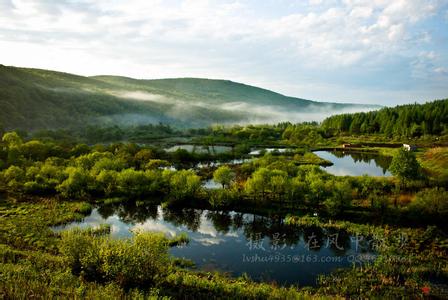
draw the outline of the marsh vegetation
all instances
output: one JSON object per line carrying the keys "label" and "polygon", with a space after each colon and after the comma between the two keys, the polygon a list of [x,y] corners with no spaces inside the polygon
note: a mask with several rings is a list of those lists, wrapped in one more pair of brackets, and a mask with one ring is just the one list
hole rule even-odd
{"label": "marsh vegetation", "polygon": [[[448,213],[446,123],[412,138],[419,146],[416,151],[407,151],[400,145],[408,141],[407,131],[392,130],[394,142],[383,142],[388,134],[380,129],[367,135],[352,135],[355,121],[362,120],[359,134],[364,134],[373,118],[381,118],[385,112],[363,116],[336,117],[321,124],[313,123],[222,127],[182,131],[177,142],[174,131],[152,143],[112,142],[93,143],[94,138],[75,134],[70,138],[60,132],[36,132],[29,135],[13,131],[3,133],[0,152],[1,222],[1,295],[6,298],[97,297],[118,298],[168,297],[177,298],[264,298],[285,299],[323,297],[385,297],[389,298],[433,296],[442,297],[446,291],[448,246],[446,219]],[[437,101],[428,116],[438,115],[443,106]],[[337,127],[341,120],[352,124],[347,131]],[[416,110],[412,106],[397,109],[398,119],[403,112]],[[128,127],[129,132],[137,132],[140,137],[142,128]],[[355,145],[345,150],[341,144]],[[398,120],[392,128],[401,128]]]}

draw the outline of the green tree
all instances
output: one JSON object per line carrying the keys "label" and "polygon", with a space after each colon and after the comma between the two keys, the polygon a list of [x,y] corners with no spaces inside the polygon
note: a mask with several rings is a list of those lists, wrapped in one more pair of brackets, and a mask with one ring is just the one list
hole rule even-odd
{"label": "green tree", "polygon": [[117,172],[112,170],[102,170],[96,177],[95,181],[97,185],[97,189],[99,190],[107,196],[109,196],[113,194],[116,190],[117,186]]}
{"label": "green tree", "polygon": [[260,196],[262,201],[265,200],[265,196],[270,182],[270,171],[266,168],[260,168],[254,172],[250,178],[246,181],[245,185],[245,189],[247,193],[255,198],[259,197]]}
{"label": "green tree", "polygon": [[68,167],[65,171],[67,178],[60,184],[56,187],[57,191],[61,193],[61,195],[67,198],[72,198],[70,197],[79,198],[85,196],[87,193],[88,187],[91,179],[88,172],[82,168],[76,167]]}
{"label": "green tree", "polygon": [[332,183],[331,182],[332,186],[331,190],[333,191],[331,197],[324,201],[324,204],[327,210],[330,215],[336,215],[341,213],[351,206],[352,197],[351,186],[347,181],[340,181],[338,182]]}
{"label": "green tree", "polygon": [[286,172],[278,170],[272,170],[270,178],[269,187],[272,193],[274,198],[277,198],[277,200],[280,200],[288,194],[290,190],[290,182],[288,179],[288,175]]}
{"label": "green tree", "polygon": [[22,158],[21,154],[20,147],[23,143],[22,138],[16,133],[18,132],[8,132],[3,135],[2,140],[5,145],[6,145],[7,151],[7,163],[10,165],[17,165],[21,164],[23,156]]}
{"label": "green tree", "polygon": [[2,138],[2,140],[6,145],[8,148],[15,147],[20,147],[22,144],[23,143],[22,139],[17,133],[17,132],[12,131],[14,132],[9,132],[4,134]]}
{"label": "green tree", "polygon": [[213,174],[213,180],[216,182],[221,184],[223,188],[228,187],[230,187],[231,183],[235,180],[235,174],[232,169],[228,166],[224,165],[215,170]]}
{"label": "green tree", "polygon": [[18,191],[20,190],[25,180],[25,171],[21,168],[15,165],[11,166],[7,169],[2,172],[2,179],[11,190]]}
{"label": "green tree", "polygon": [[226,206],[237,200],[239,195],[238,190],[234,188],[229,188],[231,189],[215,189],[210,191],[209,203],[215,208],[220,207]]}
{"label": "green tree", "polygon": [[47,145],[46,145],[40,141],[34,140],[28,142],[21,145],[21,151],[24,156],[30,160],[41,161],[45,159],[47,155],[48,149]]}
{"label": "green tree", "polygon": [[142,168],[152,159],[156,158],[156,156],[153,150],[149,149],[143,149],[141,150],[135,154],[134,159],[135,162],[138,167],[138,168]]}
{"label": "green tree", "polygon": [[146,175],[144,171],[137,171],[131,168],[130,169],[126,169],[119,172],[116,179],[117,183],[117,188],[123,195],[127,195],[133,197],[137,197],[149,193],[151,190],[151,180]]}
{"label": "green tree", "polygon": [[169,180],[170,188],[170,194],[176,201],[183,200],[196,197],[198,192],[201,187],[201,181],[199,176],[195,174],[193,170],[181,170],[171,174],[170,181]]}
{"label": "green tree", "polygon": [[405,184],[410,180],[417,179],[421,177],[421,167],[416,158],[414,152],[405,150],[404,148],[400,148],[398,152],[393,158],[391,163],[390,168],[391,173],[399,179],[401,184]]}

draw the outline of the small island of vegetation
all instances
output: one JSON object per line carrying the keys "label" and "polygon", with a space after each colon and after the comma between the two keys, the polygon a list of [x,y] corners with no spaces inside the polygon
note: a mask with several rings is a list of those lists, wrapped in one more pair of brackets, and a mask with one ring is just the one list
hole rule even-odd
{"label": "small island of vegetation", "polygon": [[[207,298],[272,299],[345,298],[400,298],[432,296],[442,298],[448,286],[448,244],[446,221],[448,214],[448,99],[420,105],[408,105],[371,112],[332,116],[321,123],[231,126],[219,126],[195,129],[172,128],[162,124],[157,125],[33,131],[3,131],[0,150],[1,224],[1,275],[0,295],[5,298]],[[171,255],[170,248],[189,243],[190,237],[184,233],[172,237],[159,232],[136,231],[126,238],[113,238],[111,225],[55,231],[54,227],[80,222],[98,208],[105,210],[119,206],[121,210],[137,206],[131,224],[141,223],[148,218],[143,212],[145,206],[155,207],[155,221],[160,210],[176,224],[198,229],[201,220],[194,217],[198,210],[208,212],[207,218],[227,234],[231,228],[245,228],[246,239],[259,232],[273,243],[282,228],[285,249],[301,243],[299,233],[341,234],[349,245],[354,237],[362,236],[376,245],[369,250],[375,259],[358,261],[349,266],[319,276],[312,286],[293,285],[253,279],[245,273],[237,277],[193,266],[192,261]],[[329,151],[339,156],[352,155],[354,161],[374,158],[379,165],[394,176],[339,176],[325,170],[334,163],[316,155],[316,150]],[[240,213],[252,215],[253,220],[236,219]],[[194,145],[193,151],[182,149],[181,145]],[[216,185],[212,188],[206,187],[209,180]],[[218,152],[215,147],[228,147]]]}

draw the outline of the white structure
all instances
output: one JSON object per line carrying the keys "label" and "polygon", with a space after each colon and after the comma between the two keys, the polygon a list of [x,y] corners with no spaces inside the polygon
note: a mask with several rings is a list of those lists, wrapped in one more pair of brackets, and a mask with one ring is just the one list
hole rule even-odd
{"label": "white structure", "polygon": [[413,145],[405,144],[403,144],[403,148],[408,151],[412,151],[416,150],[417,147]]}

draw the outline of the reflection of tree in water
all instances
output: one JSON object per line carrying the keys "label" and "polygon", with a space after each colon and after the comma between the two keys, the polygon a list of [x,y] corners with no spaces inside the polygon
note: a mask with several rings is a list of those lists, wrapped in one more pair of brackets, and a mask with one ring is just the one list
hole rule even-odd
{"label": "reflection of tree in water", "polygon": [[101,205],[97,210],[100,216],[105,219],[114,215],[116,211],[117,207],[117,205],[114,205],[111,204],[107,205]]}
{"label": "reflection of tree in water", "polygon": [[269,231],[270,245],[272,246],[276,244],[281,247],[286,246],[292,247],[299,243],[300,239],[302,235],[302,232],[299,227],[295,226],[286,225],[282,222],[274,222],[271,227]]}
{"label": "reflection of tree in water", "polygon": [[325,246],[329,248],[336,256],[344,256],[346,253],[351,247],[350,241],[350,236],[346,231],[333,228],[329,228],[325,230],[326,241],[325,239]]}
{"label": "reflection of tree in water", "polygon": [[201,224],[201,216],[203,212],[202,210],[193,209],[189,208],[177,209],[171,209],[166,207],[162,208],[164,220],[171,223],[177,227],[182,226],[186,226],[190,231],[196,232]]}
{"label": "reflection of tree in water", "polygon": [[354,161],[355,163],[360,162],[369,163],[373,160],[375,162],[376,166],[382,169],[383,170],[383,174],[385,174],[389,167],[391,163],[392,158],[387,156],[380,155],[366,152],[351,152],[337,151],[333,151],[335,152],[330,152],[334,155],[339,158],[342,158],[346,156],[350,156]]}
{"label": "reflection of tree in water", "polygon": [[323,247],[325,246],[326,238],[326,237],[325,233],[321,227],[310,226],[308,227],[302,227],[303,233],[304,246],[308,249],[312,251],[318,251]]}
{"label": "reflection of tree in water", "polygon": [[382,168],[383,172],[384,175],[389,168],[392,160],[392,158],[391,157],[378,155],[375,159],[375,162],[377,166]]}
{"label": "reflection of tree in water", "polygon": [[[235,215],[233,221],[234,227],[236,227],[236,221],[240,224],[243,229],[243,232],[246,238],[252,240],[256,237],[261,238],[268,237],[271,246],[276,245],[281,248],[285,245],[288,246],[293,246],[299,242],[301,235],[301,231],[295,226],[285,225],[282,217],[275,216],[273,217],[269,217],[253,215],[245,215],[245,218]],[[243,223],[241,224],[241,219],[243,219]]]}
{"label": "reflection of tree in water", "polygon": [[123,222],[128,223],[142,223],[149,219],[153,220],[157,219],[158,215],[157,205],[148,203],[140,203],[138,204],[134,202],[130,205],[126,205],[120,206],[120,210],[118,211],[118,215]]}
{"label": "reflection of tree in water", "polygon": [[268,235],[270,224],[270,219],[266,217],[257,215],[250,215],[250,217],[244,219],[243,232],[246,238],[249,239],[253,239],[255,235],[256,236],[260,235],[263,237]]}
{"label": "reflection of tree in water", "polygon": [[235,213],[232,218],[232,230],[236,231],[244,225],[244,214],[242,213]]}
{"label": "reflection of tree in water", "polygon": [[98,208],[98,212],[103,218],[107,218],[115,214],[119,217],[121,221],[127,224],[132,224],[141,223],[149,219],[156,219],[158,215],[157,205],[151,202],[139,202],[131,201],[125,204],[113,204],[103,205]]}
{"label": "reflection of tree in water", "polygon": [[[237,231],[238,229],[242,229],[245,238],[254,242],[259,241],[266,237],[269,237],[269,245],[264,247],[278,247],[277,250],[298,245],[302,238],[304,246],[312,251],[318,251],[324,247],[328,247],[335,255],[340,256],[345,254],[350,247],[350,235],[346,232],[333,229],[323,229],[319,227],[301,227],[284,224],[284,218],[280,216],[264,216],[249,214],[237,213],[233,213],[222,211],[207,211],[189,208],[177,209],[163,207],[162,212],[164,221],[168,222],[177,227],[184,226],[196,233],[201,224],[201,217],[203,216],[210,221],[216,230],[222,234],[226,234],[231,230]],[[114,204],[104,205],[98,208],[98,212],[103,218],[107,218],[113,215],[118,215],[122,222],[129,224],[142,223],[148,219],[152,219],[156,220],[158,216],[158,206],[152,202],[129,202],[125,204]]]}
{"label": "reflection of tree in water", "polygon": [[224,234],[228,233],[232,224],[232,218],[229,213],[230,212],[218,211],[208,211],[206,215],[206,218],[211,221],[216,230],[221,233]]}

